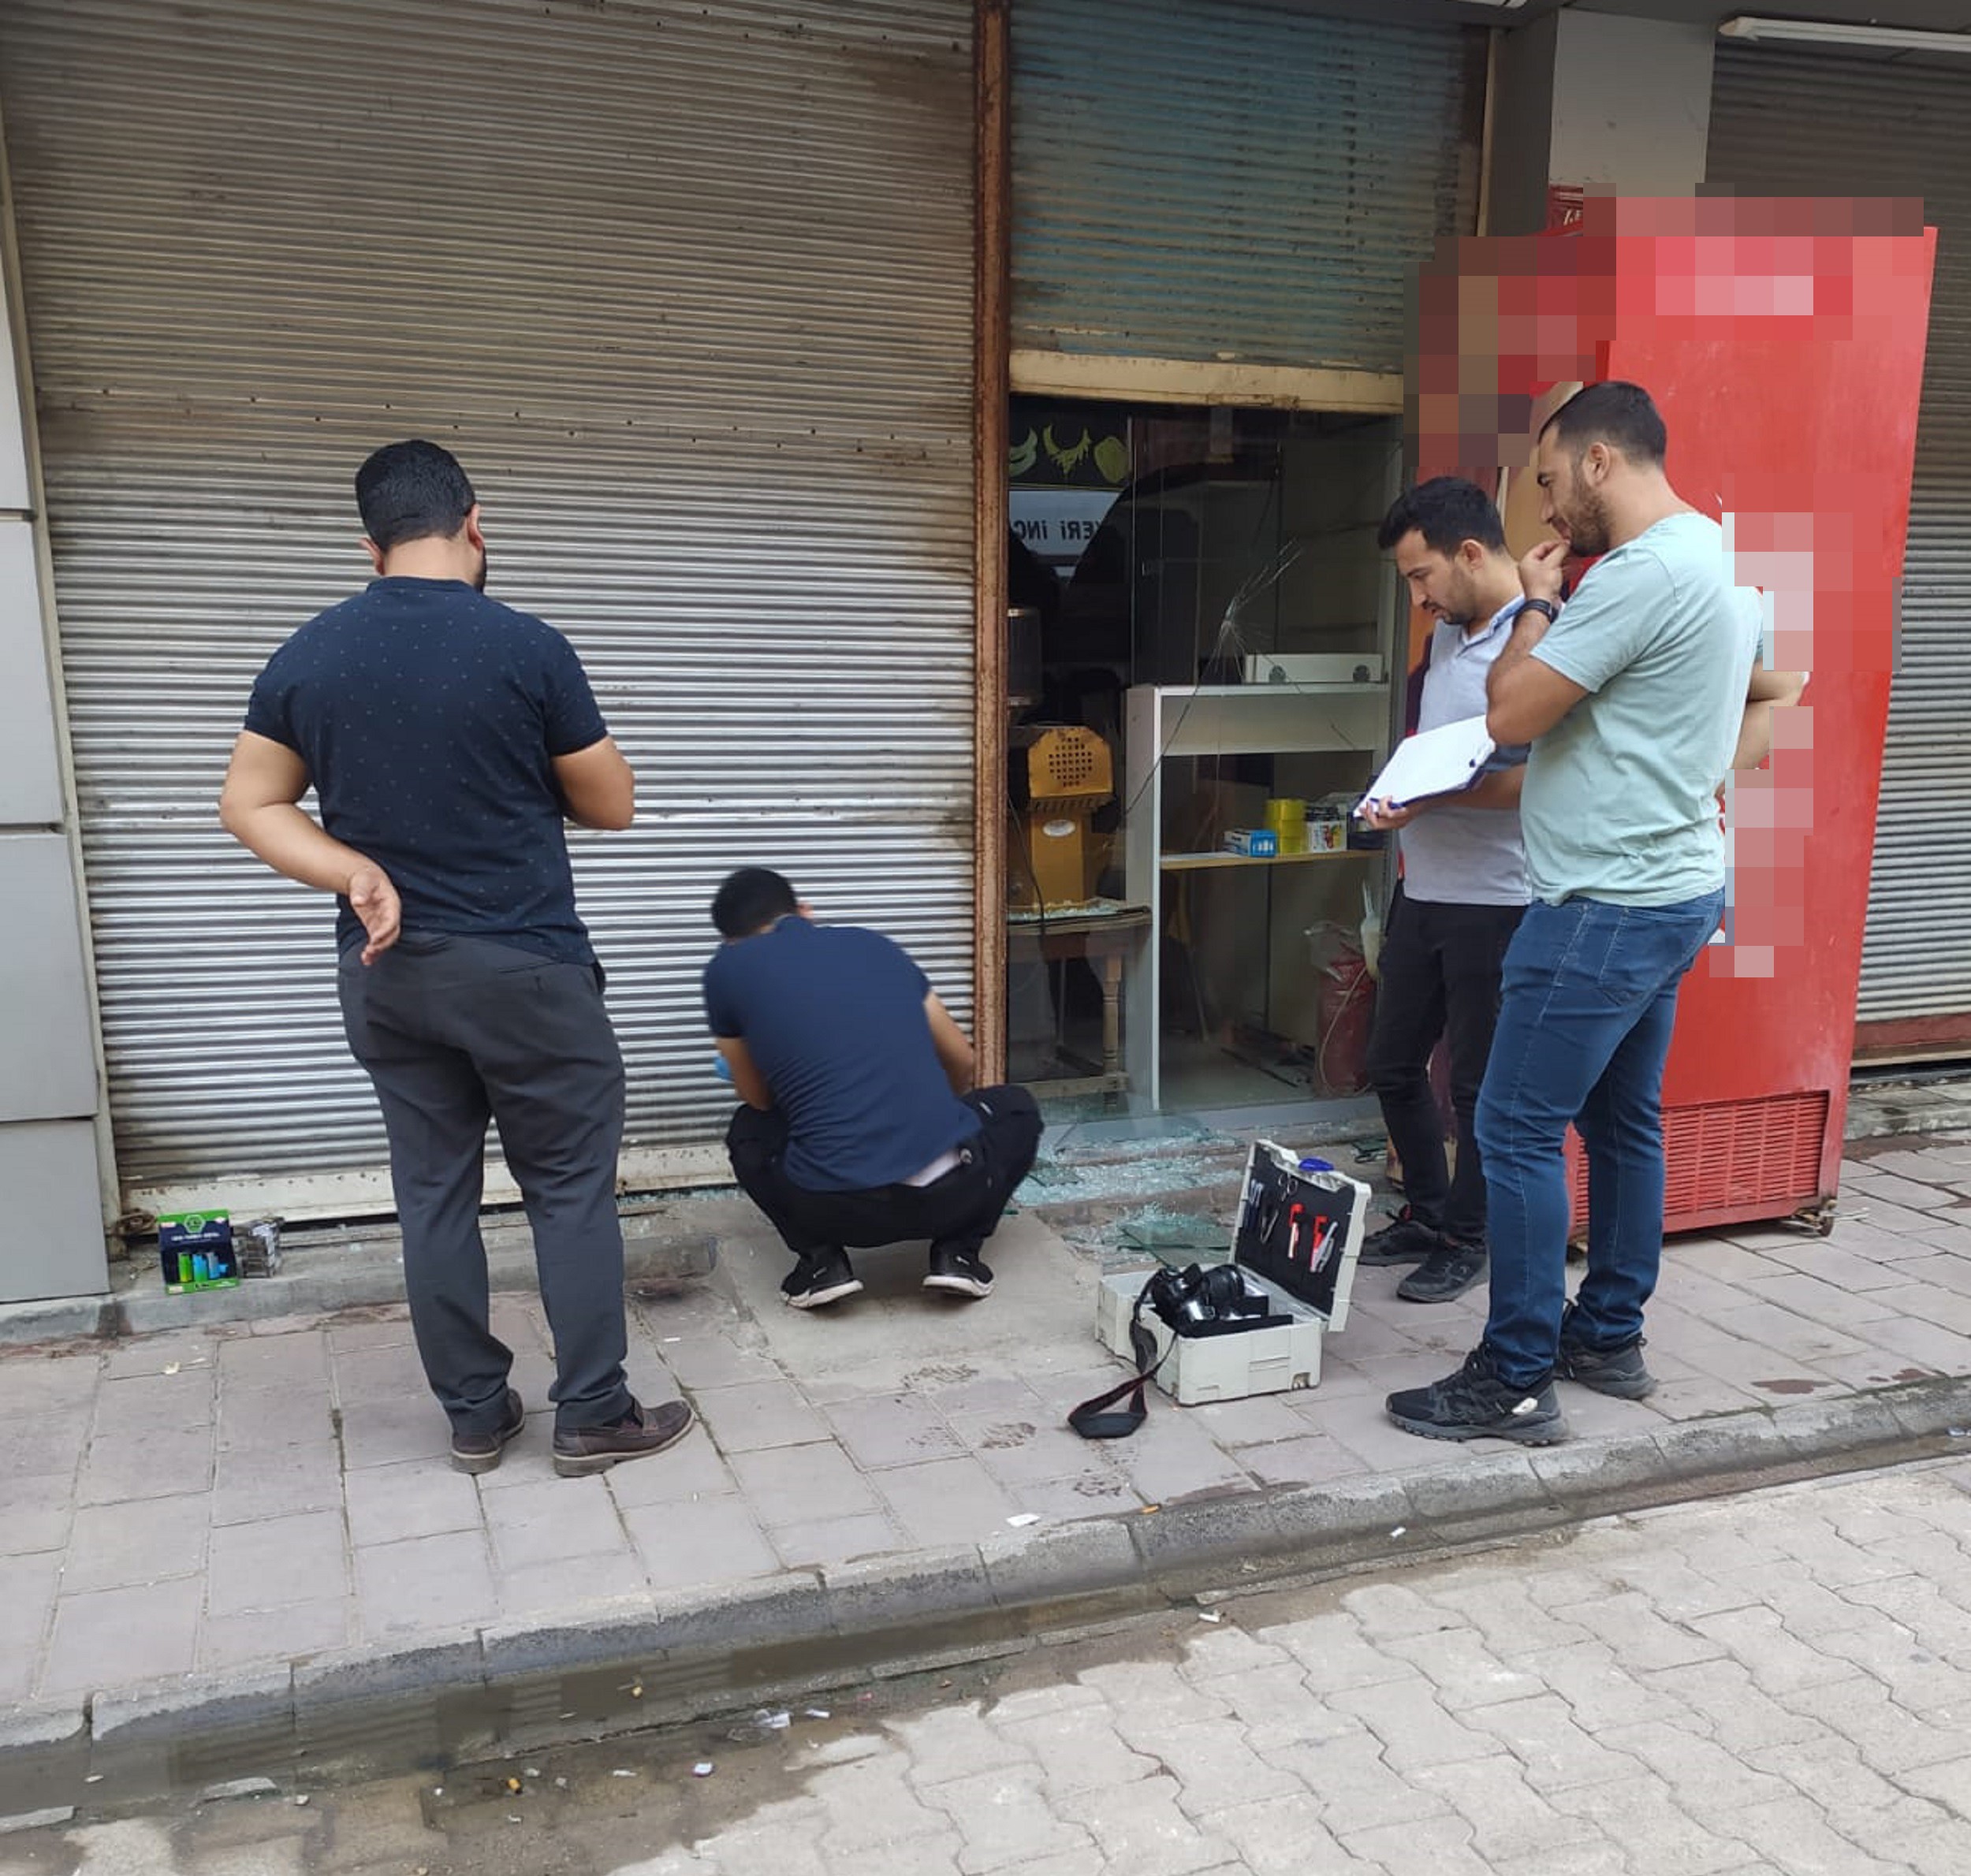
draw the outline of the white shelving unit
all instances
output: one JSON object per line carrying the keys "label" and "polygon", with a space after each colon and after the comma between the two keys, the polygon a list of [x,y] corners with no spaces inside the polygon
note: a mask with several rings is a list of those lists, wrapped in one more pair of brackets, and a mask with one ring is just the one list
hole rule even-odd
{"label": "white shelving unit", "polygon": [[1165,766],[1172,758],[1362,751],[1380,761],[1388,749],[1391,720],[1390,686],[1377,682],[1295,685],[1134,687],[1127,692],[1124,801],[1126,897],[1150,909],[1150,920],[1125,972],[1125,1060],[1130,1085],[1161,1110],[1161,946],[1167,876],[1201,869],[1320,865],[1363,867],[1381,861],[1380,853],[1358,850],[1254,859],[1225,853],[1165,853],[1161,849]]}

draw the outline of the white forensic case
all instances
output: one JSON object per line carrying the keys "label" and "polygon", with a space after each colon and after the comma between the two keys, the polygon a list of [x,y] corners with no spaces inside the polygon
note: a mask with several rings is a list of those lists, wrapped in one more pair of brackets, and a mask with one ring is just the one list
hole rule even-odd
{"label": "white forensic case", "polygon": [[[1157,1342],[1159,1361],[1154,1376],[1157,1385],[1181,1405],[1231,1400],[1314,1386],[1320,1379],[1322,1344],[1328,1324],[1310,1308],[1264,1279],[1250,1279],[1273,1298],[1276,1310],[1294,1317],[1291,1323],[1204,1338],[1179,1337],[1147,1308],[1141,1318]],[[1115,1274],[1102,1279],[1098,1295],[1097,1337],[1111,1352],[1134,1364],[1129,1326],[1148,1271]]]}
{"label": "white forensic case", "polygon": [[[1370,1195],[1369,1186],[1337,1171],[1292,1172],[1300,1204],[1311,1208],[1325,1201],[1346,1212],[1333,1259],[1310,1260],[1304,1278],[1292,1260],[1294,1241],[1290,1231],[1287,1260],[1279,1256],[1280,1223],[1255,1208],[1255,1186],[1298,1165],[1295,1157],[1269,1142],[1259,1142],[1249,1156],[1233,1257],[1250,1283],[1265,1292],[1286,1323],[1209,1336],[1178,1336],[1147,1306],[1139,1319],[1156,1341],[1159,1360],[1154,1377],[1158,1387],[1180,1406],[1226,1401],[1316,1386],[1320,1379],[1324,1339],[1344,1326]],[[1137,1301],[1152,1271],[1149,1268],[1103,1277],[1097,1297],[1097,1336],[1107,1349],[1135,1366],[1130,1332]],[[1296,1290],[1290,1290],[1254,1264],[1295,1274]],[[1295,1292],[1310,1290],[1319,1303]]]}

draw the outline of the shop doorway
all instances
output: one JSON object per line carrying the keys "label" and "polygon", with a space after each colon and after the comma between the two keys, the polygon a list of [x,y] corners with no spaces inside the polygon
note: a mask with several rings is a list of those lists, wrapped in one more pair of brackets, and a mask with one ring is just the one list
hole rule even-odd
{"label": "shop doorway", "polygon": [[1401,421],[1391,416],[1014,397],[1008,430],[1008,1061],[1055,1121],[1240,1117],[1278,1109],[1306,1126],[1368,1113],[1362,1071],[1373,988],[1365,969],[1384,900],[1388,855],[1346,817],[1401,724],[1407,614],[1375,531],[1403,481]]}

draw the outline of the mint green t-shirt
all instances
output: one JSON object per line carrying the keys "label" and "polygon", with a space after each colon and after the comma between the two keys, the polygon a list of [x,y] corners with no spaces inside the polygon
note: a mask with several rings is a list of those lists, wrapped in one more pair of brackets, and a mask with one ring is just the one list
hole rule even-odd
{"label": "mint green t-shirt", "polygon": [[1697,513],[1682,513],[1659,522],[1593,565],[1531,655],[1590,693],[1531,747],[1520,808],[1529,881],[1534,898],[1554,903],[1574,895],[1619,904],[1660,906],[1696,899],[1723,887],[1727,862],[1716,796],[1735,747],[1760,635],[1761,611],[1757,592],[1733,586],[1721,527]]}

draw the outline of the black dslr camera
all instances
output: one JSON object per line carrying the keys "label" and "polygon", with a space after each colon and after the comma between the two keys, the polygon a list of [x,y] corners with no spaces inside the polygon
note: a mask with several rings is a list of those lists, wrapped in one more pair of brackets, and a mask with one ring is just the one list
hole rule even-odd
{"label": "black dslr camera", "polygon": [[1142,1298],[1162,1322],[1179,1335],[1198,1336],[1252,1327],[1271,1314],[1271,1305],[1266,1295],[1249,1289],[1239,1271],[1231,1264],[1221,1264],[1207,1268],[1194,1264],[1180,1271],[1161,1269],[1149,1279]]}

